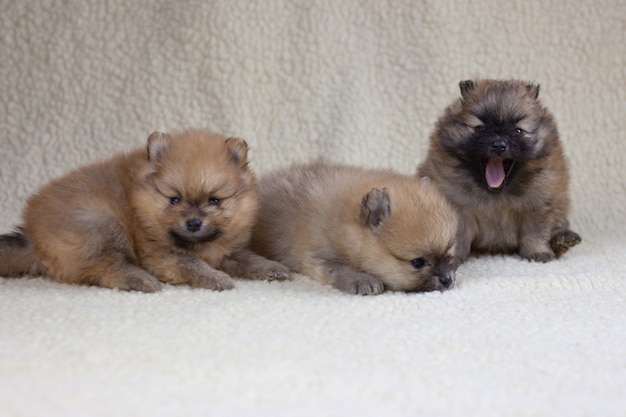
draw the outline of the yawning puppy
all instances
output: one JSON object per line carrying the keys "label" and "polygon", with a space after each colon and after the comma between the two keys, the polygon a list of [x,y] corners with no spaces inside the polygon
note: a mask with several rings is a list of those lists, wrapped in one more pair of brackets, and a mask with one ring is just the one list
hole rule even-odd
{"label": "yawning puppy", "polygon": [[570,230],[567,218],[570,205],[568,190],[569,175],[566,161],[553,115],[538,101],[539,85],[515,80],[468,80],[460,83],[461,97],[453,102],[437,122],[426,160],[418,167],[418,176],[428,176],[436,183],[461,214],[457,250],[458,262],[465,260],[472,250],[493,253],[517,253],[530,260],[544,262],[554,259],[582,240],[578,234]]}

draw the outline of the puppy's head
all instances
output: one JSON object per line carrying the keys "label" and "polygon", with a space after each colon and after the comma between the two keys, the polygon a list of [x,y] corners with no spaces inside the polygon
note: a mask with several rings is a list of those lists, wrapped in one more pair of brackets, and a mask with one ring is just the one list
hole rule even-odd
{"label": "puppy's head", "polygon": [[375,240],[371,242],[366,239],[363,243],[362,253],[365,258],[362,262],[366,270],[374,272],[382,279],[388,289],[399,291],[422,291],[445,290],[454,286],[456,265],[453,263],[455,238],[458,222],[457,214],[436,187],[427,179],[420,179],[411,178],[390,182],[386,188],[374,188],[364,196],[361,202],[360,213],[362,225],[371,230]]}
{"label": "puppy's head", "polygon": [[148,226],[157,230],[161,236],[175,246],[184,249],[199,249],[212,242],[231,243],[247,239],[256,214],[257,204],[254,176],[247,166],[247,146],[245,141],[235,138],[228,138],[198,130],[188,130],[178,133],[167,134],[155,132],[148,138],[147,152],[152,171],[147,178],[150,199],[142,205],[142,210],[150,220]]}
{"label": "puppy's head", "polygon": [[[460,82],[461,97],[450,106],[438,123],[435,135],[440,145],[447,154],[457,159],[468,172],[475,184],[491,193],[500,193],[515,183],[516,177],[528,162],[540,159],[549,154],[558,137],[556,126],[550,113],[538,101],[539,85],[515,80],[468,80]],[[521,188],[524,184],[516,184],[516,188]],[[530,180],[525,176],[524,182]]]}

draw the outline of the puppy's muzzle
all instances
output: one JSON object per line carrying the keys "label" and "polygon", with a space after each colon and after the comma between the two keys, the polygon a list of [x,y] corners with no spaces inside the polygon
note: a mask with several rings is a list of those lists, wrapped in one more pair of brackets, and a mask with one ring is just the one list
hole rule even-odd
{"label": "puppy's muzzle", "polygon": [[202,228],[202,221],[196,218],[191,218],[193,219],[188,219],[185,224],[187,231],[192,232],[196,232]]}
{"label": "puppy's muzzle", "polygon": [[447,289],[451,288],[454,284],[455,281],[453,275],[450,273],[444,273],[438,277],[439,282],[442,288],[443,289]]}
{"label": "puppy's muzzle", "polygon": [[504,154],[508,149],[508,145],[505,141],[501,139],[496,139],[498,140],[493,141],[490,146],[490,151],[494,154],[500,156]]}

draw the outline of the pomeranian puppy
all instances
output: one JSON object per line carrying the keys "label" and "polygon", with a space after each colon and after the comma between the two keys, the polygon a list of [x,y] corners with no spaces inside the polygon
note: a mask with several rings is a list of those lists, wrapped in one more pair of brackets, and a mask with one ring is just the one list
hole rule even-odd
{"label": "pomeranian puppy", "polygon": [[288,269],[282,265],[263,258],[245,249],[254,223],[258,206],[254,175],[248,167],[246,141],[197,130],[187,130],[168,134],[155,132],[147,139],[147,146],[102,162],[86,166],[48,184],[28,200],[23,216],[24,224],[13,233],[0,236],[0,276],[44,275],[62,283],[96,285],[104,287],[151,292],[160,290],[161,282],[220,290],[232,288],[234,283],[229,275],[254,279],[282,279],[290,277]]}
{"label": "pomeranian puppy", "polygon": [[465,260],[471,251],[493,253],[517,253],[528,260],[546,262],[560,256],[581,241],[580,235],[570,230],[567,217],[570,206],[568,191],[569,173],[554,117],[538,100],[539,85],[515,80],[470,80],[460,82],[461,97],[452,103],[437,122],[426,159],[418,168],[418,176],[429,176],[461,214],[457,250],[458,262]]}
{"label": "pomeranian puppy", "polygon": [[258,221],[253,228],[251,247],[256,253],[280,262],[295,271],[349,293],[367,295],[380,293],[387,289],[401,291],[421,291],[444,290],[453,286],[455,272],[450,263],[454,250],[453,246],[457,225],[457,216],[453,208],[429,181],[401,175],[388,170],[369,170],[340,165],[332,165],[319,161],[311,164],[297,165],[268,174],[259,180],[258,188],[260,204]]}

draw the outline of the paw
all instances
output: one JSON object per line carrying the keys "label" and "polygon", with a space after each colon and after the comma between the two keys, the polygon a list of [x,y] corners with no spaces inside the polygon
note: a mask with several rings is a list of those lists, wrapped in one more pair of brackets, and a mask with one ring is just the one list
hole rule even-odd
{"label": "paw", "polygon": [[561,230],[553,235],[550,240],[550,245],[556,256],[559,257],[566,252],[570,248],[579,244],[582,240],[580,236],[576,233],[570,230]]}
{"label": "paw", "polygon": [[291,274],[289,269],[282,264],[256,254],[248,250],[242,250],[222,259],[221,269],[232,276],[255,280],[284,280],[291,279]]}
{"label": "paw", "polygon": [[547,241],[542,238],[537,238],[533,240],[528,239],[525,243],[521,245],[519,253],[521,257],[533,262],[538,262],[545,263],[557,259],[554,253],[549,246]]}
{"label": "paw", "polygon": [[144,292],[149,293],[160,291],[162,286],[159,280],[147,273],[141,277],[140,275],[132,276],[127,277],[128,290],[132,290]]}
{"label": "paw", "polygon": [[175,263],[175,267],[164,271],[167,275],[161,276],[161,279],[175,285],[186,284],[193,288],[203,288],[218,291],[228,290],[234,288],[234,282],[229,274],[214,268],[199,258],[190,255],[186,256],[181,256],[173,259]]}
{"label": "paw", "polygon": [[382,293],[385,288],[383,282],[371,275],[364,273],[360,273],[352,275],[351,273],[350,277],[345,277],[336,282],[335,287],[350,294],[363,295],[377,295]]}
{"label": "paw", "polygon": [[133,265],[127,265],[119,270],[111,273],[102,275],[98,280],[91,281],[103,287],[116,288],[127,291],[139,291],[149,293],[160,291],[162,285],[160,281],[154,276],[148,272],[140,268]]}
{"label": "paw", "polygon": [[269,260],[267,260],[261,264],[256,266],[255,270],[253,272],[253,279],[257,279],[273,281],[275,280],[279,281],[288,280],[292,278],[289,269],[285,266],[277,262]]}
{"label": "paw", "polygon": [[224,273],[219,271],[215,271],[209,275],[197,277],[190,282],[190,286],[196,288],[203,288],[212,290],[217,291],[229,290],[234,288],[234,282],[231,277]]}
{"label": "paw", "polygon": [[546,263],[555,259],[556,257],[554,253],[552,252],[538,252],[540,253],[535,253],[528,255],[521,255],[525,258],[531,261],[536,262]]}

